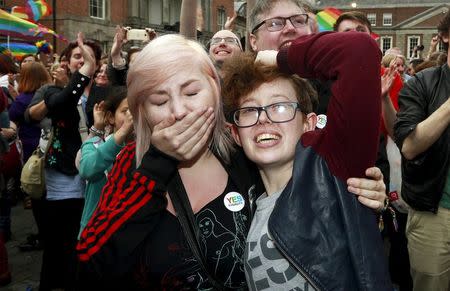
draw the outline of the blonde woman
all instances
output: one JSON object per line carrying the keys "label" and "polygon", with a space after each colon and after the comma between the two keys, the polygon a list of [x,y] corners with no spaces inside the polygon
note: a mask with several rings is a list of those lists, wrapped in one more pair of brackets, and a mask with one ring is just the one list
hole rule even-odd
{"label": "blonde woman", "polygon": [[[226,128],[220,95],[220,81],[213,64],[206,52],[198,43],[176,35],[167,35],[154,40],[143,49],[128,72],[128,103],[133,117],[137,143],[128,145],[118,156],[103,191],[99,206],[82,234],[78,247],[80,263],[80,289],[96,286],[113,289],[196,289],[219,288],[247,289],[243,267],[243,251],[254,208],[253,202],[258,194],[264,191],[257,171],[239,151],[234,149],[232,141]],[[184,221],[191,212],[194,223],[185,228]],[[174,207],[175,202],[184,199],[184,203]]]}

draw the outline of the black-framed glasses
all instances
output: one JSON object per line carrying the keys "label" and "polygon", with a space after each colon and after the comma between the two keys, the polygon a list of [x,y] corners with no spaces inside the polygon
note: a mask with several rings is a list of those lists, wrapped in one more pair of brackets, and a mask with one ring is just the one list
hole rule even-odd
{"label": "black-framed glasses", "polygon": [[226,37],[222,38],[220,37],[216,37],[211,39],[210,45],[215,45],[221,43],[223,41],[227,44],[233,44],[239,46],[240,46],[239,41],[239,40],[233,37]]}
{"label": "black-framed glasses", "polygon": [[288,19],[295,28],[298,28],[306,26],[308,22],[309,18],[308,14],[304,13],[302,14],[298,14],[287,17],[277,17],[264,20],[253,28],[252,33],[253,35],[261,26],[265,25],[267,28],[267,30],[273,32],[282,30],[285,26]]}
{"label": "black-framed glasses", "polygon": [[234,124],[238,127],[244,128],[245,127],[250,127],[257,124],[262,111],[266,113],[268,119],[274,123],[281,123],[288,122],[294,119],[296,114],[297,110],[300,110],[300,104],[297,102],[278,102],[266,106],[252,107],[244,107],[233,111],[233,116]]}

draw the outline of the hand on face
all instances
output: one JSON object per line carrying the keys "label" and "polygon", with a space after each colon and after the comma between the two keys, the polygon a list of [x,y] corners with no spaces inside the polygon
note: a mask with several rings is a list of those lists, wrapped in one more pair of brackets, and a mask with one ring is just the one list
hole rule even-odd
{"label": "hand on face", "polygon": [[125,134],[127,136],[132,133],[133,129],[133,118],[129,110],[127,110],[125,114],[125,118],[124,118],[122,126],[119,129],[119,131],[123,131]]}
{"label": "hand on face", "polygon": [[351,178],[347,180],[348,191],[358,196],[359,202],[368,207],[374,210],[380,211],[384,207],[384,203],[386,199],[386,186],[383,180],[383,175],[378,167],[372,167],[367,169],[365,173],[368,178]]}
{"label": "hand on face", "polygon": [[187,161],[197,156],[200,152],[208,143],[215,125],[214,120],[215,118],[213,108],[209,107],[195,110],[189,113],[180,120],[176,120],[174,114],[169,118],[162,121],[153,128],[151,139],[152,144],[159,150],[172,157],[180,161]]}

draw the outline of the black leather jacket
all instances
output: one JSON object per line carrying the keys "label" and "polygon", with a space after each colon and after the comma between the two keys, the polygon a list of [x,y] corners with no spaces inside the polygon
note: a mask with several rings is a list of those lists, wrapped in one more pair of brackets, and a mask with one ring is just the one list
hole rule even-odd
{"label": "black leather jacket", "polygon": [[[430,211],[436,213],[438,209],[450,164],[450,131],[448,127],[441,136],[429,149],[412,160],[408,160],[402,157],[402,197],[412,208],[422,211]],[[450,69],[447,63],[442,66],[422,71],[417,74],[405,84],[399,95],[399,108],[398,117],[394,127],[395,133],[395,137],[397,145],[401,149],[405,139],[416,127],[421,122],[426,119],[444,103],[449,98],[450,92]]]}
{"label": "black leather jacket", "polygon": [[310,147],[306,148],[299,142],[296,149],[296,157],[294,163],[293,177],[279,198],[269,220],[268,229],[277,247],[286,257],[317,290],[392,290],[380,236],[373,211],[362,205],[355,196],[349,193],[345,182],[333,175],[330,171],[325,160]]}

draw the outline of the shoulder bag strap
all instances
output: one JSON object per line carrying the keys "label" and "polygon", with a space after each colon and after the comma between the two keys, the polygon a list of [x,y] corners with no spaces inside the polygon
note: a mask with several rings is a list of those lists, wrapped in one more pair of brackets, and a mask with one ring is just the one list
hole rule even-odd
{"label": "shoulder bag strap", "polygon": [[206,259],[201,250],[199,243],[199,232],[189,200],[179,175],[177,174],[169,187],[168,192],[180,223],[190,248],[202,269],[208,277],[209,281],[215,290],[232,290],[224,286],[224,284],[219,282],[209,270],[207,266]]}

